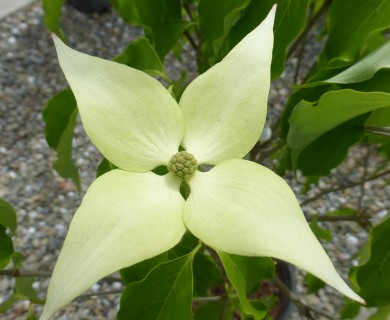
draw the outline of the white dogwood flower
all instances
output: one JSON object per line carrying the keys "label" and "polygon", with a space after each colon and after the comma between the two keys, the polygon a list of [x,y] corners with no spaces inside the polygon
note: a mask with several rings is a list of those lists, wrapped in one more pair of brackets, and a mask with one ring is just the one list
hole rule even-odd
{"label": "white dogwood flower", "polygon": [[[186,88],[178,104],[157,80],[138,70],[74,51],[55,37],[55,43],[61,67],[75,95],[84,128],[92,141],[104,156],[118,168],[101,176],[91,185],[73,219],[51,279],[42,320],[48,319],[53,313],[79,295],[100,279],[120,269],[125,268],[169,250],[179,242],[187,229],[208,246],[227,253],[249,256],[270,256],[290,262],[310,272],[352,299],[362,301],[339,276],[327,255],[308,226],[293,192],[283,179],[264,166],[242,159],[258,141],[266,118],[267,101],[270,83],[270,70],[273,42],[273,24],[275,12],[274,7],[262,24],[249,34],[220,62],[198,77]],[[185,200],[179,190],[183,179],[190,186],[190,195]],[[170,172],[164,175],[158,175],[150,171],[160,166],[166,166]],[[206,172],[199,171],[199,165],[212,165],[212,169]]]}

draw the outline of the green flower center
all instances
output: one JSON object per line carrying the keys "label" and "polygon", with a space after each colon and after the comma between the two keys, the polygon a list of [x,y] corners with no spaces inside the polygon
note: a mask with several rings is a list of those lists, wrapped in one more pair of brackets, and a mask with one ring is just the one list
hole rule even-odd
{"label": "green flower center", "polygon": [[192,154],[185,151],[181,151],[173,155],[168,164],[168,170],[172,173],[176,175],[178,177],[183,180],[185,180],[191,177],[194,173],[197,167],[197,162]]}

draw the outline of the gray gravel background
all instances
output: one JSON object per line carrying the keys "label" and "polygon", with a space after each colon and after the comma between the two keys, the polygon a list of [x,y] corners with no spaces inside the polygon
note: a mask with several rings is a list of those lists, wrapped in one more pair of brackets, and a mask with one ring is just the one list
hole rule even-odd
{"label": "gray gravel background", "polygon": [[[48,99],[61,89],[66,87],[66,82],[59,68],[50,35],[42,21],[43,12],[39,1],[0,20],[0,197],[9,202],[15,207],[18,215],[18,229],[13,241],[17,249],[26,256],[25,269],[47,271],[52,270],[67,231],[68,225],[88,186],[93,180],[101,157],[89,141],[80,125],[77,126],[74,144],[74,157],[80,169],[82,182],[82,193],[78,193],[74,185],[58,176],[52,169],[52,164],[55,160],[55,154],[48,146],[45,140],[41,111]],[[126,26],[114,11],[100,15],[86,16],[66,6],[63,11],[63,28],[71,46],[80,51],[108,59],[115,57],[141,31]],[[304,207],[306,214],[325,213],[343,206],[359,206],[378,220],[386,214],[389,207],[390,186],[384,186],[383,179],[364,184],[364,197],[359,187],[328,195]],[[322,224],[338,234],[326,247],[337,267],[345,276],[350,264],[350,258],[366,240],[366,233],[354,223]],[[117,310],[119,295],[113,294],[75,301],[61,310],[54,319],[114,319]],[[355,181],[364,174],[361,165],[368,159],[370,173],[382,160],[374,156],[366,157],[366,153],[372,154],[372,150],[364,146],[353,149],[346,163],[335,171],[333,175],[321,181],[318,187],[325,188],[334,183]],[[271,90],[270,107],[270,117],[274,118],[281,110],[288,96],[296,60],[292,59],[281,79],[274,83]],[[342,303],[342,298],[332,289],[328,287],[315,295],[306,296],[306,301],[314,307],[332,314]],[[0,315],[0,319],[25,319],[28,305],[25,301],[17,304],[5,314]],[[0,303],[11,293],[13,279],[0,276]],[[314,55],[322,47],[312,42],[308,47],[303,68],[307,68]],[[120,284],[99,283],[92,288],[91,292],[117,290],[121,288]],[[168,58],[168,72],[177,78],[180,62]],[[43,297],[48,284],[48,279],[40,279],[33,284]],[[186,63],[192,71],[195,66],[189,52]],[[291,183],[298,195],[301,186],[291,179]],[[34,306],[36,313],[40,315],[41,307]],[[304,287],[300,285],[297,292],[304,293]],[[295,313],[290,319],[301,319]],[[298,271],[298,279],[302,279],[302,273]],[[311,190],[309,196],[317,191]]]}

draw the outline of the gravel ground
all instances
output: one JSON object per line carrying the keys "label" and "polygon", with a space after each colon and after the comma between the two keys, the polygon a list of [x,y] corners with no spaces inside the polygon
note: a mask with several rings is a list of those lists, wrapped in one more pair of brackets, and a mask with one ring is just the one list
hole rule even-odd
{"label": "gravel ground", "polygon": [[[70,221],[88,186],[93,180],[101,157],[89,141],[80,125],[76,129],[74,145],[74,157],[81,173],[82,189],[80,195],[73,184],[58,176],[52,169],[52,164],[55,160],[55,154],[45,142],[44,125],[41,114],[42,108],[51,96],[67,85],[59,68],[50,35],[42,21],[43,12],[38,1],[7,17],[0,21],[0,197],[12,204],[18,213],[18,228],[14,240],[15,247],[25,255],[25,269],[47,271],[52,270],[65,236]],[[80,51],[108,59],[112,59],[133,39],[140,34],[140,30],[126,26],[114,11],[101,15],[86,16],[66,6],[63,13],[63,28],[68,37],[71,46]],[[390,186],[384,187],[383,180],[364,184],[364,197],[359,186],[341,192],[328,194],[304,207],[306,214],[326,212],[344,206],[359,206],[376,217],[384,216],[390,206]],[[355,224],[345,222],[336,224],[322,224],[337,233],[332,242],[326,246],[338,269],[345,275],[350,265],[350,258],[366,239],[366,233]],[[73,302],[59,312],[56,319],[114,319],[117,310],[119,295],[94,297]],[[366,153],[372,154],[372,150],[366,146],[352,149],[348,160],[328,178],[320,181],[319,188],[325,188],[334,183],[354,181],[364,174],[361,164],[367,160]],[[293,59],[280,80],[274,83],[271,90],[270,109],[271,118],[275,117],[281,110],[289,94],[289,86],[297,61]],[[309,295],[306,301],[314,307],[331,313],[341,305],[343,299],[329,287],[315,295]],[[28,306],[25,302],[15,304],[7,313],[0,315],[0,319],[25,319]],[[0,303],[11,293],[13,280],[6,277],[0,277]],[[121,289],[120,283],[111,284],[102,282],[92,287],[91,292]],[[169,72],[177,77],[180,63],[175,60],[168,59]],[[34,282],[35,288],[44,296],[48,283],[46,279]],[[313,43],[304,61],[312,61],[313,53],[321,47]],[[381,160],[373,155],[368,160],[370,173]],[[298,194],[301,186],[291,179],[292,186]],[[42,308],[37,306],[33,308],[38,315]],[[193,70],[192,60],[188,58],[187,64]],[[304,287],[300,285],[297,292],[304,292]],[[313,188],[308,195],[315,194],[317,190]],[[298,271],[298,278],[302,280],[302,273]],[[296,314],[290,319],[301,319]]]}

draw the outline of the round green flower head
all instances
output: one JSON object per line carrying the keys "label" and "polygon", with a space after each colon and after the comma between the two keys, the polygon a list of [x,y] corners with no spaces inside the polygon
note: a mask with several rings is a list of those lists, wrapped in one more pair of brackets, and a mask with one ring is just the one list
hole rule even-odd
{"label": "round green flower head", "polygon": [[172,173],[176,175],[178,177],[183,180],[185,180],[191,177],[194,173],[197,167],[197,162],[192,154],[185,151],[181,151],[173,155],[168,164],[168,170]]}

